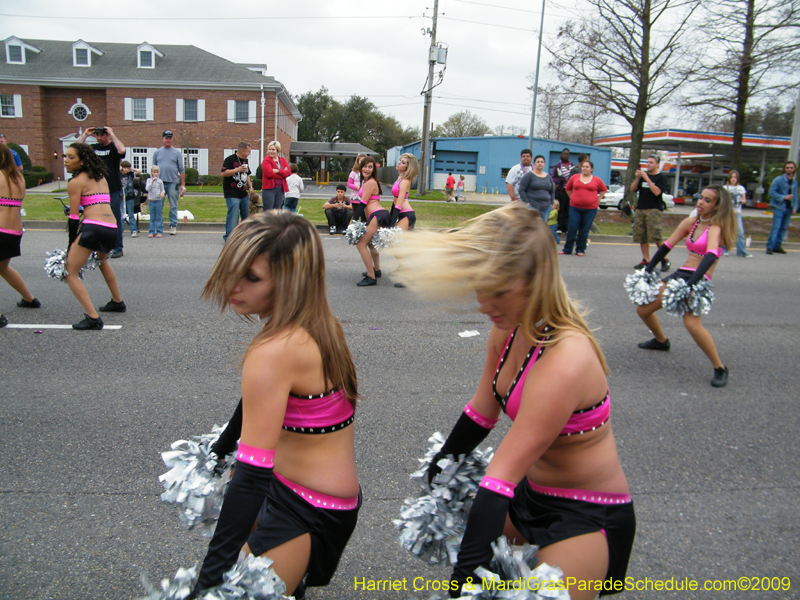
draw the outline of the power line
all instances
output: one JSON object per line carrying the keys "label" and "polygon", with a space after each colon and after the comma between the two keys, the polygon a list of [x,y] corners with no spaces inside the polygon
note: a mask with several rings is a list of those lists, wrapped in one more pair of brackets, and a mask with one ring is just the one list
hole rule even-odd
{"label": "power line", "polygon": [[[297,20],[334,20],[373,19],[377,20],[390,19],[411,19],[422,18],[418,15],[398,15],[388,16],[366,15],[344,16],[308,16],[304,16],[266,17],[255,17],[251,16],[241,17],[189,17],[181,16],[179,21],[221,21],[225,20],[238,21],[244,21]],[[67,16],[27,15],[0,13],[0,17],[6,17],[30,19],[41,19],[95,21],[153,21],[152,16],[146,17],[127,16],[121,17],[101,17]]]}

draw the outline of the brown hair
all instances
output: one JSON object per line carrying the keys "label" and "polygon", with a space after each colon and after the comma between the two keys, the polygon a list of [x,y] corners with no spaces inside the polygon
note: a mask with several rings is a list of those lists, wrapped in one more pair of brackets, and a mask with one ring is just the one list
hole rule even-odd
{"label": "brown hair", "polygon": [[736,243],[737,227],[735,214],[731,198],[729,192],[722,186],[715,184],[704,187],[716,193],[716,204],[711,219],[711,224],[719,226],[721,230],[720,246],[731,247]]}
{"label": "brown hair", "polygon": [[[362,180],[362,188],[370,179],[374,180],[377,185],[378,189],[378,195],[382,194],[382,190],[378,178],[378,170],[376,162],[372,157],[365,156],[360,165],[359,172],[361,176]],[[371,163],[374,165],[372,173],[370,177],[365,180],[363,174],[363,169],[366,165]]]}
{"label": "brown hair", "polygon": [[0,144],[0,172],[2,172],[8,183],[10,192],[13,186],[19,187],[23,195],[25,194],[25,182],[23,177],[17,167],[10,149],[4,144]]}

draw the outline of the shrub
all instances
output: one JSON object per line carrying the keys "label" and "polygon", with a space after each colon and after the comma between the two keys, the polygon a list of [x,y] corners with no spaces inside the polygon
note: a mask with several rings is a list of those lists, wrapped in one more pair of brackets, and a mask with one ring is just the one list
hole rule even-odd
{"label": "shrub", "polygon": [[26,189],[38,186],[38,185],[52,182],[54,179],[54,174],[50,172],[34,171],[25,173],[22,174],[25,180]]}
{"label": "shrub", "polygon": [[335,172],[331,174],[330,179],[331,181],[342,182],[347,182],[349,177],[349,173],[341,172]]}
{"label": "shrub", "polygon": [[185,169],[185,183],[189,185],[196,185],[199,180],[199,174],[197,170],[190,167]]}
{"label": "shrub", "polygon": [[47,172],[47,171],[46,167],[42,166],[32,166],[30,170],[32,172]]}
{"label": "shrub", "polygon": [[262,180],[259,178],[251,178],[251,180],[254,190],[258,191],[262,189]]}
{"label": "shrub", "polygon": [[23,171],[30,171],[32,167],[31,161],[26,152],[17,144],[12,142],[7,142],[8,147],[16,151],[21,159]]}
{"label": "shrub", "polygon": [[222,186],[222,179],[223,179],[221,175],[207,175],[203,177],[203,182],[205,185],[218,186]]}
{"label": "shrub", "polygon": [[259,180],[263,179],[262,167],[259,165],[256,170],[255,174],[255,178],[259,179]]}

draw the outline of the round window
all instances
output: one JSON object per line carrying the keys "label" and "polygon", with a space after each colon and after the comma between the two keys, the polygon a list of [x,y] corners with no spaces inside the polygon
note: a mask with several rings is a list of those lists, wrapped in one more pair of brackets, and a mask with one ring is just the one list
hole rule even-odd
{"label": "round window", "polygon": [[89,113],[87,107],[84,105],[76,105],[73,109],[72,114],[75,119],[79,121],[83,121],[87,118]]}

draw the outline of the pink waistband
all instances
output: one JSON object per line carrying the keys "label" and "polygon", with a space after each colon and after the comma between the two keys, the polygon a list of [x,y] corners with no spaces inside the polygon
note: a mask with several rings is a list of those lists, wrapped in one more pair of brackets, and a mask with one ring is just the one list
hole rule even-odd
{"label": "pink waistband", "polygon": [[[682,266],[679,270],[687,271],[691,271],[692,272],[696,271],[698,269],[696,267],[692,267]],[[710,281],[711,279],[707,273],[703,275],[703,278]]]}
{"label": "pink waistband", "polygon": [[536,492],[544,495],[558,497],[573,500],[578,500],[598,504],[619,504],[630,503],[631,499],[629,494],[604,492],[581,489],[575,489],[559,488],[542,486],[535,484],[528,479],[528,483],[531,489]]}
{"label": "pink waistband", "polygon": [[84,219],[83,222],[84,225],[88,224],[93,225],[101,226],[109,228],[116,229],[117,225],[114,223],[108,223],[98,220]]}
{"label": "pink waistband", "polygon": [[289,480],[277,473],[273,475],[282,483],[310,504],[318,508],[338,510],[351,510],[357,508],[359,499],[358,496],[351,498],[340,498],[320,493],[304,487]]}
{"label": "pink waistband", "polygon": [[510,482],[488,476],[484,476],[481,481],[479,487],[485,488],[491,491],[510,498],[514,497],[515,484]]}
{"label": "pink waistband", "polygon": [[0,233],[4,233],[6,234],[13,235],[22,236],[23,232],[23,231],[19,230],[19,231],[0,228]]}
{"label": "pink waistband", "polygon": [[275,449],[264,449],[256,448],[240,442],[238,448],[236,457],[238,461],[259,467],[270,468],[274,467],[274,461]]}
{"label": "pink waistband", "polygon": [[483,416],[472,408],[469,401],[462,411],[477,424],[485,429],[493,429],[496,425],[499,419],[493,419]]}

